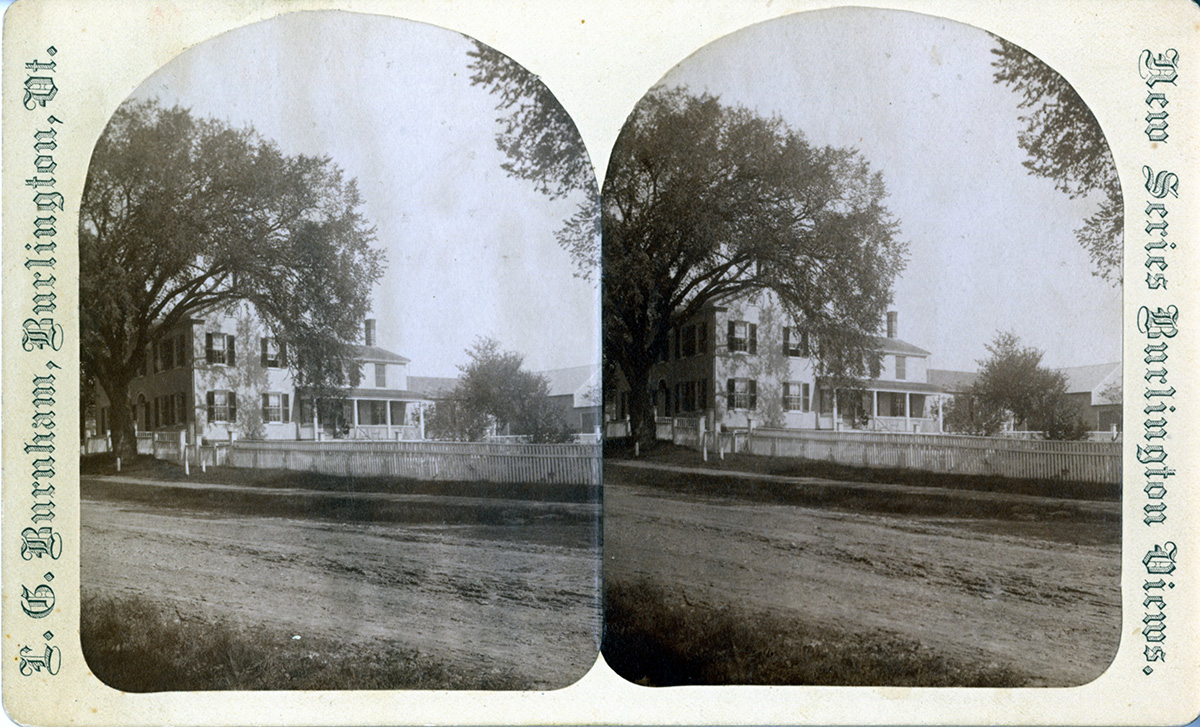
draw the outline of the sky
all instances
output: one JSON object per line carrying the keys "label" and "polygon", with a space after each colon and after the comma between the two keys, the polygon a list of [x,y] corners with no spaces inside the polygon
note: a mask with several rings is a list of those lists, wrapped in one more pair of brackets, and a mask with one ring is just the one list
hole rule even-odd
{"label": "sky", "polygon": [[470,83],[467,52],[474,46],[459,33],[407,20],[337,12],[305,12],[285,15],[228,32],[184,52],[145,81],[132,96],[190,107],[197,116],[222,119],[237,127],[250,126],[289,154],[327,155],[359,184],[365,203],[362,212],[377,228],[377,243],[386,250],[387,271],[372,295],[379,345],[411,359],[409,375],[455,376],[476,336],[495,337],[504,349],[523,353],[527,369],[538,370],[599,363],[598,287],[575,276],[575,266],[553,235],[577,207],[578,197],[551,201],[526,182],[511,178],[500,168],[506,157],[495,146],[496,121],[495,98]]}
{"label": "sky", "polygon": [[1018,114],[1016,95],[992,81],[993,37],[978,28],[915,13],[845,8],[784,17],[738,31],[696,51],[663,78],[662,85],[718,95],[723,101],[781,117],[814,144],[856,148],[884,178],[889,192],[888,205],[911,249],[907,269],[895,283],[894,309],[898,312],[900,338],[929,351],[932,368],[974,370],[998,331],[1012,331],[1026,344],[1045,351],[1043,364],[1060,368],[1121,360],[1121,289],[1092,276],[1090,258],[1075,240],[1074,230],[1097,208],[1095,199],[1072,200],[1055,190],[1051,181],[1029,175],[1021,163],[1027,157],[1017,144]]}

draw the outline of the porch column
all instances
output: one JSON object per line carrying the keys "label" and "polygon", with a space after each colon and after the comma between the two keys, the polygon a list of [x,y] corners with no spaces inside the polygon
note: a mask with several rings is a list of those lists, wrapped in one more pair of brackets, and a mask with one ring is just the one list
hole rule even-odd
{"label": "porch column", "polygon": [[314,441],[321,441],[322,436],[320,426],[318,408],[318,400],[312,399],[314,436]]}
{"label": "porch column", "polygon": [[352,407],[352,411],[353,415],[352,417],[355,429],[359,426],[359,416],[358,399],[351,399]]}
{"label": "porch column", "polygon": [[385,401],[385,417],[387,425],[387,438],[391,439],[392,431],[391,408],[391,401]]}
{"label": "porch column", "polygon": [[418,405],[418,411],[419,425],[420,437],[423,441],[425,438],[425,422],[424,415],[425,407]]}
{"label": "porch column", "polygon": [[878,414],[878,390],[872,390],[872,423],[871,421],[872,430],[877,430],[878,428],[877,422]]}
{"label": "porch column", "polygon": [[837,391],[835,388],[832,393],[833,401],[833,427],[834,431],[840,431],[840,425],[838,417],[838,402]]}

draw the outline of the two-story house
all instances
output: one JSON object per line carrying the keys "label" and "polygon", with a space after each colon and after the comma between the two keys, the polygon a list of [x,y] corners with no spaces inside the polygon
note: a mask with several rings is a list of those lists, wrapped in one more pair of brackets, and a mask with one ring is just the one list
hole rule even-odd
{"label": "two-story house", "polygon": [[[652,369],[655,408],[660,416],[708,416],[712,425],[810,429],[861,428],[894,431],[937,431],[937,420],[928,415],[929,396],[938,390],[926,380],[928,352],[897,337],[897,313],[888,313],[887,336],[875,338],[881,360],[871,363],[869,377],[857,392],[839,392],[818,372],[804,327],[789,319],[771,293],[762,293],[706,307],[698,317],[671,331],[668,355]],[[622,417],[620,400],[613,414]]]}
{"label": "two-story house", "polygon": [[[310,439],[342,437],[380,439],[423,439],[423,409],[430,399],[407,388],[409,359],[376,346],[374,318],[364,324],[364,345],[356,346],[357,382],[337,401],[314,401],[297,387],[288,364],[289,351],[275,340],[249,304],[241,303],[186,321],[160,338],[160,342],[147,352],[146,365],[130,384],[130,405],[138,431],[187,431],[189,442],[237,439]],[[102,388],[97,388],[98,431],[109,429],[111,405]]]}

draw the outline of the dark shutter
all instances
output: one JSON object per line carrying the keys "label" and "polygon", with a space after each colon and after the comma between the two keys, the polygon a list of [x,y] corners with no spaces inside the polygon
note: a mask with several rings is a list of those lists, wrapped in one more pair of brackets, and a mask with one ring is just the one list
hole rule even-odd
{"label": "dark shutter", "polygon": [[265,393],[261,395],[262,399],[262,417],[264,422],[268,422],[272,421],[270,413],[270,395]]}
{"label": "dark shutter", "polygon": [[260,337],[261,350],[260,361],[261,367],[266,368],[268,365],[268,339],[265,337]]}
{"label": "dark shutter", "polygon": [[733,350],[732,344],[736,337],[736,326],[734,321],[729,321],[727,327],[727,347],[729,350]]}
{"label": "dark shutter", "polygon": [[756,354],[757,344],[757,324],[747,324],[748,332],[748,352],[751,354]]}
{"label": "dark shutter", "polygon": [[748,408],[751,409],[756,409],[756,380],[748,380],[748,387],[749,401]]}
{"label": "dark shutter", "polygon": [[207,418],[210,423],[214,421],[215,398],[215,394],[212,390],[206,393]]}
{"label": "dark shutter", "polygon": [[[783,352],[785,356],[791,356],[791,347],[790,343],[791,335],[791,328],[785,326],[783,329]],[[787,395],[785,389],[785,396]]]}
{"label": "dark shutter", "polygon": [[235,354],[235,339],[233,335],[227,335],[226,338],[227,342],[226,349],[226,363],[229,365],[235,365],[236,361]]}
{"label": "dark shutter", "polygon": [[154,400],[155,416],[154,414],[155,427],[157,430],[161,425],[161,398],[156,396]]}
{"label": "dark shutter", "polygon": [[807,330],[800,333],[800,355],[806,358],[810,356],[809,349],[809,336]]}
{"label": "dark shutter", "polygon": [[286,344],[282,341],[277,340],[277,349],[278,365],[281,367],[287,367],[287,354]]}
{"label": "dark shutter", "polygon": [[206,333],[206,362],[210,365],[214,363],[213,337],[213,333]]}
{"label": "dark shutter", "polygon": [[702,355],[707,353],[707,322],[700,322],[698,330],[697,352]]}
{"label": "dark shutter", "polygon": [[736,379],[727,379],[727,408],[732,409],[736,408],[735,404],[736,400]]}
{"label": "dark shutter", "polygon": [[286,423],[290,422],[290,409],[289,394],[282,394],[281,399],[282,421]]}
{"label": "dark shutter", "polygon": [[698,384],[699,388],[698,395],[698,408],[702,411],[707,410],[707,401],[706,397],[707,393],[707,379],[701,379]]}

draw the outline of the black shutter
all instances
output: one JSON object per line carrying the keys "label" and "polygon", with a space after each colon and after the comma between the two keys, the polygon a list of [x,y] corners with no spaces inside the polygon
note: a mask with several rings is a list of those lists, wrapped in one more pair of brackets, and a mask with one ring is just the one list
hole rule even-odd
{"label": "black shutter", "polygon": [[277,347],[278,365],[282,368],[287,366],[286,344],[282,341],[277,341]]}
{"label": "black shutter", "polygon": [[227,343],[226,348],[226,363],[229,365],[235,365],[236,361],[235,354],[235,339],[233,335],[227,335],[226,338]]}
{"label": "black shutter", "polygon": [[228,421],[234,423],[237,421],[237,410],[236,397],[235,393],[231,391],[226,394],[228,409]]}
{"label": "black shutter", "polygon": [[215,394],[213,391],[208,391],[206,395],[207,418],[209,423],[214,422]]}
{"label": "black shutter", "polygon": [[727,379],[727,397],[728,395],[727,406],[728,409],[734,409],[736,400],[736,379]]}
{"label": "black shutter", "polygon": [[266,337],[260,337],[261,350],[260,361],[261,367],[266,368],[268,365],[268,341]]}
{"label": "black shutter", "polygon": [[748,409],[756,409],[756,399],[757,395],[756,388],[756,380],[749,380],[748,384],[749,402]]}
{"label": "black shutter", "polygon": [[210,365],[214,363],[213,337],[213,333],[206,333],[206,362]]}
{"label": "black shutter", "polygon": [[800,355],[806,358],[809,357],[809,336],[807,330],[800,333]]}
{"label": "black shutter", "polygon": [[732,344],[736,336],[736,326],[734,321],[729,321],[727,327],[727,348],[730,350],[734,350]]}
{"label": "black shutter", "polygon": [[[785,326],[783,329],[783,352],[785,356],[791,356],[791,347],[790,343],[791,335],[791,328]],[[786,397],[786,390],[785,395]]]}
{"label": "black shutter", "polygon": [[698,330],[697,352],[702,355],[707,353],[707,322],[700,322]]}
{"label": "black shutter", "polygon": [[747,324],[748,330],[748,350],[750,354],[756,354],[757,346],[757,328],[756,324]]}
{"label": "black shutter", "polygon": [[270,410],[270,403],[269,394],[263,393],[261,397],[262,418],[265,423],[271,421]]}
{"label": "black shutter", "polygon": [[281,397],[282,417],[282,421],[286,423],[290,422],[290,409],[289,394],[282,394]]}

